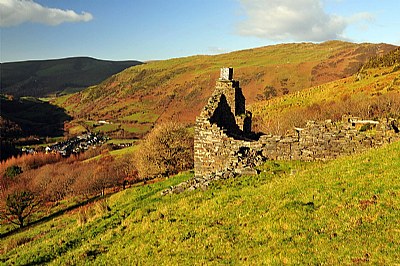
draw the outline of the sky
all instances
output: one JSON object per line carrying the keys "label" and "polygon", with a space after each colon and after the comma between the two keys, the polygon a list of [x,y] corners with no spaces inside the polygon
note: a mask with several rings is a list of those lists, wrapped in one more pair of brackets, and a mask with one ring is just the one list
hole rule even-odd
{"label": "sky", "polygon": [[394,0],[112,0],[0,0],[0,62],[51,59],[78,56],[85,56],[110,60],[138,60],[143,61],[165,59],[202,54],[216,54],[281,43],[304,42],[321,42],[329,40],[342,40],[360,43],[362,42],[400,44],[400,0]]}

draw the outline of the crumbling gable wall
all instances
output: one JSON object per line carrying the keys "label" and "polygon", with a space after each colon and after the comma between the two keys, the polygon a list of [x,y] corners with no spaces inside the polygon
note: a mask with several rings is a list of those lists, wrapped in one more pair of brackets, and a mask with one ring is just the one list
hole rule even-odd
{"label": "crumbling gable wall", "polygon": [[236,161],[240,147],[249,145],[251,129],[251,113],[245,110],[245,97],[244,97],[238,81],[233,80],[233,69],[229,68],[225,68],[221,70],[221,77],[216,83],[216,89],[201,113],[196,119],[194,147],[195,148],[194,163],[196,176],[200,176],[209,174],[226,169]]}

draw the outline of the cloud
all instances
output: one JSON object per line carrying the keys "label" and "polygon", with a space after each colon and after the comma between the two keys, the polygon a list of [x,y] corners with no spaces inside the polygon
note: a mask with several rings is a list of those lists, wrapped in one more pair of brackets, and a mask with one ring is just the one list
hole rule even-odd
{"label": "cloud", "polygon": [[363,13],[355,14],[348,18],[326,13],[323,9],[321,0],[239,0],[247,16],[247,18],[238,25],[238,30],[239,34],[259,37],[277,41],[322,41],[336,39],[345,39],[343,34],[348,25],[363,20],[368,20],[372,19],[372,15],[368,13]]}
{"label": "cloud", "polygon": [[65,22],[86,22],[92,20],[93,16],[89,13],[85,12],[78,14],[74,11],[70,10],[64,10],[55,8],[51,8],[45,7],[31,0],[0,0],[0,27],[6,27],[15,26],[21,24],[25,22],[31,22],[44,24],[53,26],[58,25]]}

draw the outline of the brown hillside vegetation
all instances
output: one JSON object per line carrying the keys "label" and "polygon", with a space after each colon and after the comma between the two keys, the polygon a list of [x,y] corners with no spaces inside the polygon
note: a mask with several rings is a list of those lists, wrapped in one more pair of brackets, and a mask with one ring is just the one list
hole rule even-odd
{"label": "brown hillside vegetation", "polygon": [[397,47],[385,44],[358,44],[336,41],[331,41],[320,44],[305,43],[276,45],[240,51],[214,56],[195,56],[152,62],[139,66],[133,67],[113,76],[98,86],[91,87],[82,92],[56,100],[55,103],[65,108],[74,118],[73,123],[83,123],[87,126],[91,127],[95,121],[102,120],[113,121],[111,125],[97,127],[97,129],[122,137],[145,133],[157,122],[172,119],[185,122],[193,122],[215,87],[215,81],[218,77],[220,67],[230,66],[235,68],[235,79],[240,81],[248,104],[299,91],[309,87],[322,84],[326,82],[348,77],[357,72],[360,68],[370,57],[387,53]]}
{"label": "brown hillside vegetation", "polygon": [[358,73],[350,77],[310,88],[290,95],[257,103],[251,106],[256,123],[256,128],[261,131],[281,134],[288,130],[298,127],[304,126],[307,120],[317,120],[332,119],[335,121],[339,120],[343,114],[349,114],[367,119],[394,118],[400,118],[400,56],[399,49],[395,49],[385,55],[377,56],[370,59],[362,68]]}

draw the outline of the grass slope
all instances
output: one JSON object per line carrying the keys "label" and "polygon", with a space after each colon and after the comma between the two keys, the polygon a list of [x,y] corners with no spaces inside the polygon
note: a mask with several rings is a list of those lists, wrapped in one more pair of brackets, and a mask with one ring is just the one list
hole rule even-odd
{"label": "grass slope", "polygon": [[[357,72],[362,65],[369,57],[379,54],[385,54],[397,47],[385,44],[358,44],[336,41],[319,44],[304,43],[298,44],[284,44],[239,51],[226,54],[211,56],[195,56],[150,62],[146,64],[133,67],[115,75],[97,86],[93,86],[79,93],[54,100],[54,103],[64,108],[75,118],[74,122],[81,120],[94,121],[108,119],[117,124],[123,125],[129,123],[133,128],[142,126],[140,133],[145,133],[155,122],[172,119],[191,123],[203,107],[214,90],[215,82],[219,76],[219,68],[229,66],[234,67],[235,71],[234,78],[240,81],[248,104],[273,97],[302,90],[308,87],[347,77]],[[122,131],[122,126],[117,131]]]}
{"label": "grass slope", "polygon": [[[321,120],[328,119],[339,120],[343,114],[351,113],[351,114],[365,118],[377,119],[383,116],[396,117],[400,116],[400,69],[398,64],[394,66],[366,69],[361,72],[350,77],[313,87],[291,94],[265,101],[252,104],[249,108],[255,118],[258,129],[265,132],[281,133],[291,129],[295,126],[300,127],[305,125],[306,120]],[[358,77],[362,74],[362,78]]]}
{"label": "grass slope", "polygon": [[62,59],[29,61],[4,63],[0,64],[1,72],[1,87],[2,93],[18,96],[28,96],[43,97],[57,93],[71,93],[99,83],[112,75],[132,66],[142,63],[138,61],[108,61],[85,57],[74,57]]}
{"label": "grass slope", "polygon": [[[159,183],[125,190],[110,197],[107,202],[112,211],[99,211],[100,203],[87,207],[79,212],[72,212],[9,237],[0,240],[1,251],[0,260],[3,264],[22,265],[48,263],[55,265],[87,264],[92,265],[135,265],[248,264],[252,265],[271,264],[326,264],[330,265],[366,263],[390,265],[400,261],[400,184],[399,180],[400,166],[400,143],[395,143],[379,149],[325,163],[270,162],[263,166],[263,173],[255,177],[241,177],[216,183],[207,191],[196,191],[162,197],[160,191],[189,178],[193,174],[182,174]],[[82,224],[82,214],[89,218]]]}

